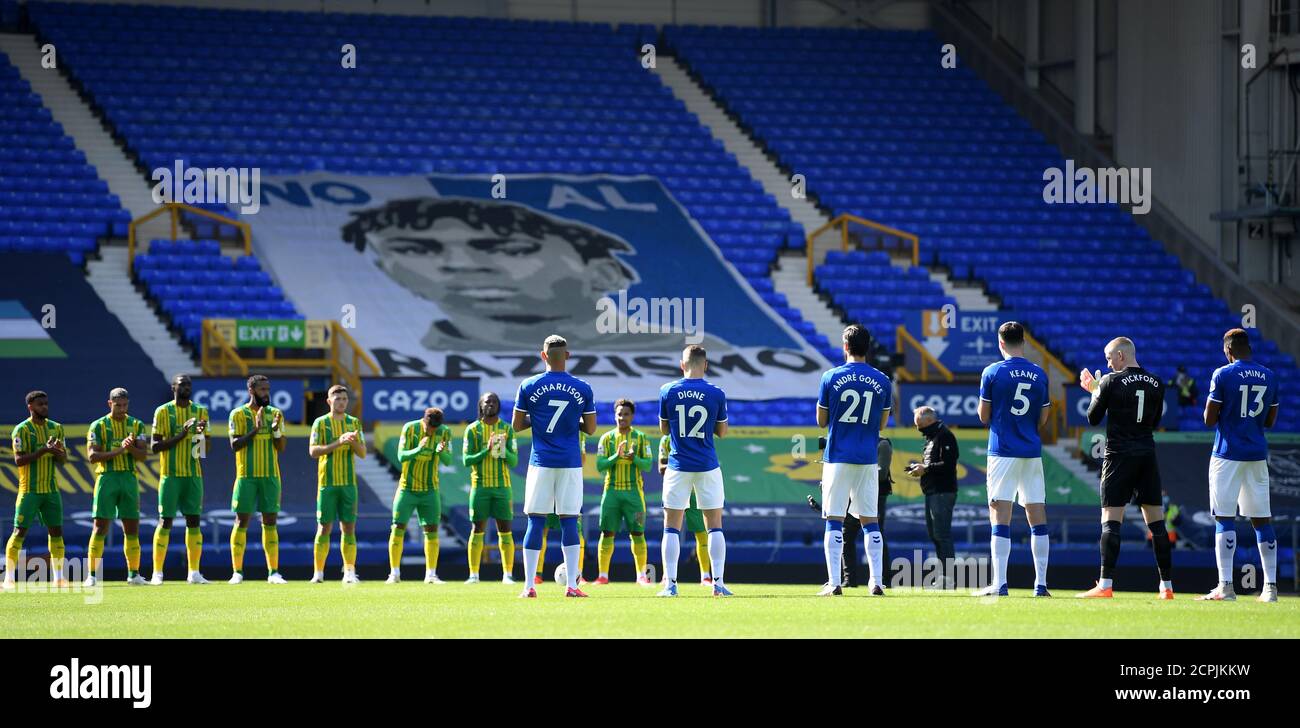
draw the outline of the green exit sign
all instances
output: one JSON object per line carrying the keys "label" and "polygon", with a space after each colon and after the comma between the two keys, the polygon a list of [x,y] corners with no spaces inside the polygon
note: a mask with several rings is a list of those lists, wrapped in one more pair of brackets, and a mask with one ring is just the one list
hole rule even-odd
{"label": "green exit sign", "polygon": [[306,337],[304,320],[249,320],[241,319],[236,322],[236,347],[304,348]]}

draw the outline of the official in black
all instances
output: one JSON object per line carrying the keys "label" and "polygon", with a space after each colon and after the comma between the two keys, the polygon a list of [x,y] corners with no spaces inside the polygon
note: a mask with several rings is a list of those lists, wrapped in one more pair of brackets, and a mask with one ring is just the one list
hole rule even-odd
{"label": "official in black", "polygon": [[953,513],[957,496],[957,466],[959,450],[956,438],[931,407],[921,406],[913,411],[914,424],[926,440],[921,462],[909,465],[908,474],[919,479],[924,498],[927,533],[934,546],[936,556],[942,563],[945,576],[945,587],[949,585],[955,552],[951,529]]}

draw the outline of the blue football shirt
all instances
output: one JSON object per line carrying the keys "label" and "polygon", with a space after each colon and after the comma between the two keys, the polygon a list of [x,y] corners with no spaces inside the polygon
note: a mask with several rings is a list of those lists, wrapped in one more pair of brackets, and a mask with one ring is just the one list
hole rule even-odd
{"label": "blue football shirt", "polygon": [[817,407],[827,410],[829,418],[827,442],[823,460],[828,463],[877,464],[877,450],[881,422],[892,408],[892,391],[890,379],[883,373],[867,363],[850,362],[825,372],[822,376]]}
{"label": "blue football shirt", "polygon": [[1268,447],[1264,432],[1264,423],[1270,411],[1279,402],[1276,378],[1268,368],[1250,361],[1239,360],[1218,369],[1213,373],[1208,398],[1221,405],[1219,419],[1216,425],[1213,456],[1229,460],[1246,461],[1267,460]]}
{"label": "blue football shirt", "polygon": [[999,457],[1032,458],[1041,457],[1041,440],[1038,430],[1042,407],[1050,406],[1047,375],[1038,365],[1022,357],[1013,357],[989,365],[982,374],[980,385],[980,399],[991,403],[991,412],[988,454]]}
{"label": "blue football shirt", "polygon": [[714,444],[714,431],[716,423],[727,421],[726,397],[722,389],[702,378],[682,378],[664,385],[660,392],[660,419],[668,422],[671,440],[671,453],[668,460],[668,467],[681,472],[707,472],[719,467]]}
{"label": "blue football shirt", "polygon": [[545,372],[522,381],[515,399],[514,409],[528,413],[531,423],[532,443],[529,461],[531,465],[554,468],[576,468],[582,466],[582,460],[579,435],[583,414],[595,413],[594,397],[589,383],[566,372]]}

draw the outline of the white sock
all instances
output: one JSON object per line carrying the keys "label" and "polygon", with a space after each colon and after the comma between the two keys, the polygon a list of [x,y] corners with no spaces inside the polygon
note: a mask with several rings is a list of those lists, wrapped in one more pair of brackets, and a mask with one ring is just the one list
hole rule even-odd
{"label": "white sock", "polygon": [[[883,586],[883,537],[879,530],[868,532],[864,531],[865,549],[869,565],[871,584]],[[831,577],[833,581],[839,577]]]}
{"label": "white sock", "polygon": [[1275,584],[1277,572],[1277,541],[1270,542],[1259,542],[1258,547],[1261,557],[1265,584]]}
{"label": "white sock", "polygon": [[1220,584],[1233,582],[1232,572],[1237,540],[1235,532],[1223,532],[1215,534],[1216,559]]}
{"label": "white sock", "polygon": [[1050,545],[1049,536],[1045,534],[1031,536],[1031,551],[1035,564],[1035,585],[1047,587],[1047,578],[1046,580],[1049,559]]}
{"label": "white sock", "polygon": [[1098,587],[1102,589],[1108,589],[1112,588],[1113,584],[1113,580],[1109,578],[1101,578],[1098,582]]}
{"label": "white sock", "polygon": [[579,560],[580,544],[573,544],[562,547],[563,557],[566,568],[567,584],[568,588],[572,589],[576,589],[578,585],[578,578],[582,575],[578,566]]}
{"label": "white sock", "polygon": [[314,578],[318,577],[320,578],[324,578],[324,572],[322,571],[314,571]]}
{"label": "white sock", "polygon": [[677,582],[677,575],[680,547],[680,534],[665,530],[661,544],[664,575],[670,584]]}
{"label": "white sock", "polygon": [[842,567],[843,535],[842,530],[827,530],[824,535],[824,552],[829,584],[833,586],[840,585],[842,578]]}
{"label": "white sock", "polygon": [[541,553],[541,549],[531,549],[525,548],[523,551],[525,568],[524,577],[526,585],[531,588],[534,584],[534,578],[536,574],[538,561]]}
{"label": "white sock", "polygon": [[1172,591],[1172,580],[1162,580],[1160,583],[1160,590],[1168,590]]}
{"label": "white sock", "polygon": [[390,568],[390,574],[395,577],[400,577],[400,569],[398,568]]}
{"label": "white sock", "polygon": [[991,537],[991,551],[993,558],[993,587],[998,588],[1007,583],[1007,568],[1011,544],[1010,538],[995,536]]}
{"label": "white sock", "polygon": [[709,531],[707,538],[712,577],[715,584],[722,584],[725,562],[726,551],[724,534],[720,529]]}

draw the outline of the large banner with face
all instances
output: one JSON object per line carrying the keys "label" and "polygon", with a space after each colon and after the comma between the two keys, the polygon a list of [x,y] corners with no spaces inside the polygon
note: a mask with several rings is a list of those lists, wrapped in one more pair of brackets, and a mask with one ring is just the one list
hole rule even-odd
{"label": "large banner with face", "polygon": [[710,378],[737,400],[815,395],[819,374],[829,363],[770,308],[723,258],[718,248],[654,177],[523,175],[497,178],[446,175],[372,178],[319,173],[263,179],[260,211],[242,218],[251,224],[257,255],[299,310],[309,318],[340,320],[380,364],[383,375],[481,379],[481,391],[495,390],[509,400],[521,379],[542,370],[538,353],[547,334],[560,334],[569,341],[570,371],[591,383],[599,399],[655,399],[662,383],[680,376],[680,353],[688,342],[707,347]]}

